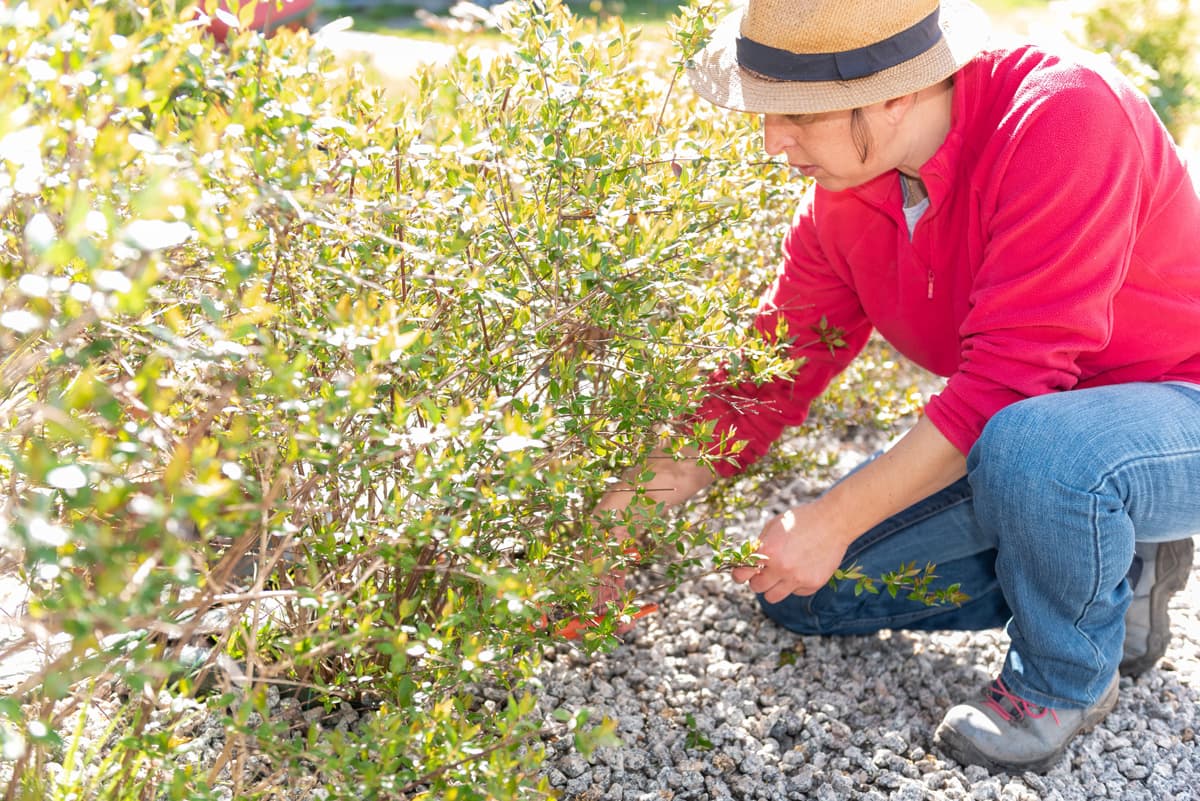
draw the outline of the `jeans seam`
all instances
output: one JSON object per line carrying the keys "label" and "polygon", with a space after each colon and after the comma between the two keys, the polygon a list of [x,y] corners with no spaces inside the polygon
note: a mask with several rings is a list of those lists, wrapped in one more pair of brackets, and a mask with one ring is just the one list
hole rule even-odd
{"label": "jeans seam", "polygon": [[[1174,459],[1180,457],[1194,457],[1200,454],[1200,448],[1182,448],[1172,451],[1140,456],[1122,461],[1103,473],[1086,492],[1089,498],[1088,516],[1091,532],[1094,579],[1089,591],[1090,598],[1073,622],[1075,633],[1089,646],[1094,670],[1099,671],[1105,661],[1101,650],[1096,642],[1084,629],[1083,624],[1094,607],[1100,596],[1104,560],[1101,551],[1103,547],[1098,524],[1100,498],[1102,493],[1102,488],[1115,476],[1130,467],[1143,463]],[[1094,703],[1096,699],[1092,698],[1088,703]]]}
{"label": "jeans seam", "polygon": [[1089,518],[1092,531],[1093,553],[1093,570],[1095,578],[1089,592],[1090,599],[1084,606],[1074,623],[1075,630],[1088,644],[1091,650],[1094,668],[1098,670],[1103,662],[1103,655],[1098,646],[1090,635],[1084,632],[1082,626],[1083,622],[1088,616],[1100,594],[1101,587],[1103,556],[1100,552],[1102,548],[1101,538],[1097,521],[1098,515],[1099,496],[1095,491],[1089,494],[1090,499]]}
{"label": "jeans seam", "polygon": [[1173,459],[1179,457],[1191,457],[1200,456],[1200,448],[1182,448],[1172,451],[1144,455],[1122,461],[1105,472],[1088,491],[1090,501],[1089,518],[1091,525],[1094,548],[1093,554],[1096,579],[1090,593],[1091,600],[1086,604],[1075,622],[1075,629],[1091,647],[1093,659],[1098,670],[1103,664],[1103,656],[1099,648],[1092,638],[1083,632],[1081,624],[1087,617],[1100,595],[1101,567],[1103,560],[1100,551],[1102,546],[1098,522],[1098,508],[1102,487],[1116,475],[1130,467],[1143,463]]}

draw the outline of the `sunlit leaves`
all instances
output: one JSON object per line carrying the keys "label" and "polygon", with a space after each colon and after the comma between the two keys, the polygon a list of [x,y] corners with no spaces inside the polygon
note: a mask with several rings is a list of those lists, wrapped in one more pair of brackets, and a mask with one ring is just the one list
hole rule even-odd
{"label": "sunlit leaves", "polygon": [[[672,424],[692,409],[710,370],[723,362],[759,381],[793,366],[750,333],[756,297],[775,272],[778,236],[802,187],[757,154],[756,134],[739,119],[698,103],[679,81],[679,64],[644,56],[621,25],[580,24],[558,7],[518,14],[499,54],[459,57],[444,71],[419,77],[417,97],[395,103],[301,34],[266,41],[246,30],[218,49],[167,4],[77,8],[57,0],[0,11],[0,281],[0,479],[12,493],[3,537],[20,546],[40,625],[67,634],[69,657],[41,689],[55,698],[102,672],[149,694],[191,664],[144,633],[184,636],[196,622],[219,616],[213,652],[256,662],[256,670],[333,708],[346,701],[377,704],[379,713],[331,738],[264,727],[252,749],[283,773],[304,774],[318,761],[329,798],[399,795],[470,799],[534,795],[532,738],[542,726],[521,686],[535,670],[547,632],[533,625],[550,606],[586,613],[596,578],[629,559],[607,542],[613,524],[588,513],[611,477],[659,446],[673,452],[705,433]],[[639,498],[632,509],[649,513],[648,543],[694,566],[710,532],[662,515],[652,499]],[[130,749],[153,746],[169,798],[204,795],[206,778],[187,771],[164,732],[162,741],[128,740]],[[569,710],[581,749],[611,740],[612,726]],[[258,689],[233,703],[228,729],[250,736]],[[688,10],[678,26],[685,51],[702,35],[708,16]],[[587,634],[586,648],[614,644],[612,621]],[[750,557],[740,543],[718,565]],[[24,733],[20,709],[0,709]]]}

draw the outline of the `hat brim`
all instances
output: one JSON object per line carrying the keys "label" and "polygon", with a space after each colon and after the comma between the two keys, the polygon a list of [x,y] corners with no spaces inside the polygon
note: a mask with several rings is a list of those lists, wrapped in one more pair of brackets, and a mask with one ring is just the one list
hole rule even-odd
{"label": "hat brim", "polygon": [[990,25],[987,15],[969,0],[942,0],[939,21],[943,36],[933,47],[913,59],[871,75],[853,80],[812,82],[775,80],[761,77],[740,67],[736,57],[736,40],[739,34],[743,10],[735,11],[719,25],[708,44],[688,65],[689,81],[697,93],[714,104],[736,111],[781,114],[810,114],[857,108],[915,92],[938,83],[956,72],[984,48],[990,36]]}

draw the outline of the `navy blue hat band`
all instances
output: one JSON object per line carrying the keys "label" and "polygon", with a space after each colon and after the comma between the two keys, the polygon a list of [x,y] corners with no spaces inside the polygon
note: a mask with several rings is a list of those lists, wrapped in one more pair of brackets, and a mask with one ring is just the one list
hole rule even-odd
{"label": "navy blue hat band", "polygon": [[943,37],[939,22],[939,10],[935,9],[930,15],[911,27],[881,41],[857,49],[833,53],[799,54],[776,48],[739,36],[736,41],[738,64],[764,77],[787,81],[817,82],[851,80],[865,77],[895,66],[918,56],[932,48]]}

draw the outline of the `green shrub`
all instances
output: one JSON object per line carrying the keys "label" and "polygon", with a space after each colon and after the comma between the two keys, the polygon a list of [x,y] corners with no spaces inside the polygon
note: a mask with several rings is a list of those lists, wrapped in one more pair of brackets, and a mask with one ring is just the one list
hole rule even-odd
{"label": "green shrub", "polygon": [[1196,48],[1200,41],[1200,33],[1192,0],[1085,0],[1070,7],[1079,24],[1071,36],[1080,46],[1108,54],[1122,71],[1147,95],[1163,122],[1178,143],[1196,120],[1196,113],[1200,105],[1200,71],[1196,59]]}
{"label": "green shrub", "polygon": [[[398,106],[302,33],[266,40],[246,32],[218,50],[170,3],[36,1],[0,10],[0,469],[4,560],[32,589],[24,639],[3,651],[10,656],[48,632],[62,637],[56,659],[0,704],[0,767],[20,798],[163,798],[270,797],[278,786],[321,788],[326,798],[486,799],[538,796],[539,721],[528,688],[547,634],[533,627],[544,610],[586,611],[594,578],[625,560],[588,513],[614,474],[659,446],[676,449],[703,435],[666,425],[690,409],[711,367],[728,358],[735,372],[766,378],[791,366],[747,334],[756,298],[774,270],[779,234],[800,188],[779,164],[762,161],[752,121],[697,103],[678,86],[682,55],[665,68],[641,57],[621,24],[582,26],[558,6],[528,8],[495,58],[466,57],[419,79],[415,100]],[[646,535],[660,552],[676,554],[672,576],[705,564],[704,545],[732,548],[685,516],[661,520]],[[268,689],[329,709],[348,702],[373,709],[356,728],[322,733],[314,722],[269,719]],[[225,752],[215,765],[198,765],[187,749],[189,722],[202,712],[223,715]],[[122,698],[103,740],[88,740],[75,725],[117,694]],[[691,8],[674,23],[679,54],[693,48],[712,14]],[[611,737],[611,724],[568,709],[583,749]],[[614,644],[611,618],[582,641],[588,649]],[[187,644],[212,644],[201,671]]]}

